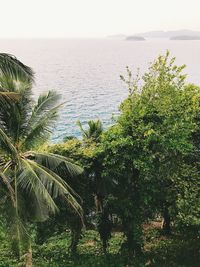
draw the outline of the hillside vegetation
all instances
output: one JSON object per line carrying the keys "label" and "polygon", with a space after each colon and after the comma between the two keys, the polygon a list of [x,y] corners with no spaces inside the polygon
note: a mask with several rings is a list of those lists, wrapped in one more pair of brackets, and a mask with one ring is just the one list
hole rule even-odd
{"label": "hillside vegetation", "polygon": [[0,54],[0,218],[0,267],[13,266],[39,267],[46,266],[59,266],[142,267],[146,266],[187,267],[198,267],[200,260],[200,201],[199,197],[200,185],[200,86],[187,83],[184,71],[185,66],[177,66],[168,51],[166,54],[157,58],[149,67],[148,71],[141,76],[134,76],[127,66],[127,74],[120,79],[127,85],[129,94],[119,107],[120,115],[113,119],[113,125],[105,129],[101,119],[91,120],[84,126],[81,121],[77,122],[82,134],[81,140],[67,134],[62,143],[52,144],[49,139],[56,123],[60,106],[60,97],[54,90],[41,94],[36,101],[32,96],[32,87],[34,79],[33,71],[10,55]]}

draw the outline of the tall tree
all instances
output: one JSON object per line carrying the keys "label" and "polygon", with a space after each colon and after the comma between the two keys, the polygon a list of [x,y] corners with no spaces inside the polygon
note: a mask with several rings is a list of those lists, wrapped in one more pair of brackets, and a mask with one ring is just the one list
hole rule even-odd
{"label": "tall tree", "polygon": [[12,56],[8,56],[0,54],[0,61],[2,65],[0,76],[0,86],[7,95],[10,91],[18,96],[17,101],[8,101],[0,106],[0,175],[2,187],[1,192],[1,198],[5,205],[5,211],[7,215],[10,228],[13,235],[13,243],[19,257],[23,247],[27,252],[26,257],[27,266],[31,266],[32,262],[32,255],[30,237],[26,226],[28,221],[39,220],[45,220],[50,214],[59,211],[55,201],[58,197],[63,199],[67,205],[71,206],[81,217],[82,210],[80,204],[79,198],[72,188],[60,177],[67,176],[73,177],[78,175],[83,171],[80,167],[74,164],[64,157],[55,154],[38,152],[38,147],[48,140],[58,116],[58,110],[60,106],[57,104],[59,97],[55,92],[51,91],[41,95],[36,103],[32,100],[32,90],[31,92],[33,78],[31,69],[25,66]]}
{"label": "tall tree", "polygon": [[184,66],[177,67],[174,63],[175,59],[169,57],[169,52],[165,56],[161,56],[153,62],[149,69],[142,78],[142,82],[138,84],[128,69],[128,78],[121,77],[127,83],[129,91],[129,96],[120,106],[121,113],[117,121],[116,125],[110,128],[102,139],[102,149],[105,155],[104,160],[104,176],[110,183],[110,192],[113,197],[112,202],[113,208],[115,212],[122,220],[122,226],[127,239],[126,245],[131,252],[138,252],[141,245],[142,232],[141,227],[143,222],[159,212],[164,216],[164,229],[166,233],[170,233],[170,219],[177,211],[178,204],[180,204],[179,197],[184,195],[183,188],[188,188],[189,184],[188,182],[191,177],[196,178],[192,173],[194,168],[186,168],[186,156],[193,152],[192,135],[196,128],[195,118],[199,110],[199,106],[200,88],[193,85],[187,85],[183,72]]}

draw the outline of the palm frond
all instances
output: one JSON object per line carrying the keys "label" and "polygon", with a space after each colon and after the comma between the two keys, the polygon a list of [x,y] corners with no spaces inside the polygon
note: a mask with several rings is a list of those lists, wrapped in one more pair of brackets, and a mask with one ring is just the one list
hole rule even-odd
{"label": "palm frond", "polygon": [[[31,160],[26,159],[22,161],[25,162],[29,164],[29,165],[36,175],[33,178],[33,172],[32,174],[32,178],[36,179],[36,176],[37,176],[39,180],[37,180],[36,189],[36,193],[41,196],[41,200],[45,198],[45,201],[49,201],[47,203],[48,207],[52,212],[56,212],[56,204],[55,204],[53,199],[55,199],[60,196],[61,196],[66,199],[68,204],[69,204],[80,214],[82,210],[81,207],[77,201],[74,197],[75,193],[61,177],[49,169]],[[35,189],[33,182],[32,182],[31,186],[25,179],[22,179],[24,184],[26,185],[25,187],[30,190],[30,189],[34,191]],[[26,179],[30,179],[26,174]],[[38,187],[39,184],[38,184],[40,180],[40,186]],[[37,191],[42,189],[43,191]],[[26,173],[27,171],[29,169],[26,169]],[[20,178],[18,181],[22,180]],[[41,189],[39,187],[43,186],[42,187]],[[30,167],[29,170],[30,172]],[[49,195],[46,194],[48,193]]]}
{"label": "palm frond", "polygon": [[10,155],[13,159],[18,160],[18,153],[15,147],[12,143],[10,139],[2,129],[0,127],[0,141],[1,149]]}
{"label": "palm frond", "polygon": [[27,135],[24,139],[22,145],[24,150],[25,149],[29,149],[27,150],[33,149],[37,146],[42,144],[47,141],[47,140],[52,132],[53,128],[58,117],[58,110],[61,105],[58,105],[44,114],[40,119],[40,120],[35,122],[35,124],[30,124],[29,122],[29,126],[27,130],[28,131]]}
{"label": "palm frond", "polygon": [[60,95],[58,94],[54,91],[47,91],[49,92],[40,95],[38,99],[37,104],[34,106],[32,114],[32,118],[35,117],[41,117],[42,114],[43,116],[45,112],[49,112],[48,111],[56,106],[59,99],[60,99]]}
{"label": "palm frond", "polygon": [[20,95],[18,93],[12,92],[1,92],[0,90],[0,101],[2,101],[9,100],[16,101],[20,99]]}
{"label": "palm frond", "polygon": [[60,96],[56,92],[52,91],[48,91],[47,93],[40,95],[37,102],[34,106],[27,126],[27,135],[30,134],[30,133],[37,124],[41,124],[40,123],[41,118],[43,121],[44,116],[47,115],[48,112],[53,109],[56,108],[58,100],[59,100]]}
{"label": "palm frond", "polygon": [[12,77],[15,80],[22,81],[33,82],[34,80],[34,74],[33,70],[29,67],[25,65],[12,55],[4,53],[0,53],[0,75],[4,75]]}
{"label": "palm frond", "polygon": [[[31,113],[33,101],[32,98],[31,89],[31,85],[26,83],[19,82],[17,88],[15,88],[15,92],[3,92],[3,94],[14,95],[15,95],[20,98],[16,101],[11,100],[4,101],[0,107],[0,125],[3,130],[7,133],[14,143],[19,142],[19,139],[22,139],[24,132],[27,127],[27,124]],[[2,93],[1,91],[0,96]]]}
{"label": "palm frond", "polygon": [[78,125],[80,129],[84,138],[87,138],[88,137],[86,129],[85,131],[84,129],[81,122],[80,121],[79,119],[77,122],[77,127]]}
{"label": "palm frond", "polygon": [[87,140],[86,141],[90,139],[94,141],[98,141],[99,138],[103,131],[103,126],[101,120],[97,119],[98,120],[92,120],[88,121],[88,128],[86,129],[84,129],[80,121],[77,121],[77,125],[78,125],[82,133],[83,139]]}
{"label": "palm frond", "polygon": [[4,112],[9,109],[10,105],[12,105],[13,102],[19,101],[20,97],[21,96],[17,93],[13,92],[1,92],[0,90],[0,125],[2,125],[2,122],[1,117],[2,117],[3,120],[5,118],[1,116],[2,114],[2,113],[6,113]]}
{"label": "palm frond", "polygon": [[15,80],[10,76],[3,74],[4,75],[0,75],[0,85],[1,91],[15,92],[17,88],[17,86],[19,82],[20,81]]}
{"label": "palm frond", "polygon": [[17,181],[18,185],[21,188],[26,192],[28,192],[34,195],[37,200],[38,204],[40,205],[41,200],[46,203],[45,207],[50,211],[55,213],[58,209],[53,199],[53,198],[57,197],[57,193],[56,189],[52,186],[52,181],[49,182],[48,180],[43,177],[37,175],[39,174],[34,170],[36,169],[35,165],[33,166],[28,160],[22,159],[22,169],[21,173],[18,177]]}
{"label": "palm frond", "polygon": [[83,169],[79,166],[71,162],[70,161],[70,160],[63,156],[55,154],[47,153],[41,153],[33,152],[34,160],[40,164],[50,169],[51,170],[61,174],[61,173],[68,176],[72,177],[76,177],[81,174],[83,173]]}
{"label": "palm frond", "polygon": [[0,171],[0,177],[8,190],[8,194],[12,201],[14,208],[15,206],[15,202],[16,204],[15,199],[15,193],[13,188],[11,184],[10,185],[10,180],[4,173]]}

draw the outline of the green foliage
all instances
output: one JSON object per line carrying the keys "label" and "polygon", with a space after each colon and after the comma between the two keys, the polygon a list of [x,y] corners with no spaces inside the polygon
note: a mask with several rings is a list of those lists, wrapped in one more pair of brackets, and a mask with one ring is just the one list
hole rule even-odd
{"label": "green foliage", "polygon": [[53,145],[47,145],[43,147],[42,146],[42,150],[48,151],[49,153],[53,153],[64,156],[67,158],[70,157],[76,162],[78,163],[86,169],[90,167],[91,165],[92,160],[95,156],[96,150],[96,144],[93,142],[86,146],[79,140],[77,139],[70,139],[72,140],[67,140],[67,142],[57,144]]}
{"label": "green foliage", "polygon": [[[76,190],[83,200],[82,205],[84,212],[85,222],[86,226],[91,227],[97,227],[103,244],[104,252],[106,249],[111,232],[111,223],[109,219],[109,213],[107,208],[103,201],[104,193],[105,195],[103,180],[101,176],[101,153],[99,153],[98,149],[100,138],[101,131],[94,131],[93,131],[95,127],[99,128],[99,121],[96,122],[90,121],[89,126],[88,132],[92,132],[92,136],[83,136],[83,141],[73,138],[64,142],[64,143],[44,147],[45,151],[51,152],[62,155],[66,157],[70,156],[76,163],[84,167],[84,175],[78,179],[67,181],[73,188],[77,188]],[[80,228],[75,226],[79,225],[79,222],[73,223],[78,219],[73,217],[75,215],[68,216],[68,211],[61,209],[62,217],[65,218],[64,226],[68,225],[71,230],[71,234],[78,238],[79,236]],[[53,223],[51,227],[53,233],[55,229],[52,226],[55,224],[59,225],[62,220],[59,215],[54,218]],[[95,139],[94,136],[94,132],[95,132]],[[97,137],[97,132],[99,133]]]}
{"label": "green foliage", "polygon": [[[84,170],[84,175],[80,176],[75,179],[67,179],[68,184],[73,188],[76,188],[76,192],[81,196],[82,201],[82,205],[84,213],[84,224],[89,227],[94,227],[98,220],[95,220],[96,215],[92,216],[95,212],[95,205],[94,196],[103,190],[101,189],[102,183],[98,179],[99,171],[98,158],[97,143],[91,140],[86,143],[74,138],[63,143],[52,145],[46,146],[42,148],[49,153],[53,153],[61,155],[66,157],[66,158],[70,157],[76,164],[83,166]],[[54,225],[60,225],[62,230],[67,225],[70,228],[72,236],[74,235],[75,238],[79,238],[79,233],[81,228],[80,224],[80,220],[72,213],[69,214],[69,210],[68,210],[61,205],[60,209],[60,213],[53,218],[49,220],[48,228],[51,229],[51,233],[55,232],[55,228]],[[46,228],[45,223],[42,228]]]}
{"label": "green foliage", "polygon": [[[72,257],[65,248],[70,245],[71,239],[70,234],[67,230],[61,234],[57,233],[46,241],[43,245],[37,245],[33,244],[34,252],[34,266],[39,267],[65,267],[69,266],[80,267],[85,267],[89,266],[96,267],[98,266],[103,267],[113,267],[117,266],[122,267],[142,267],[147,266],[158,267],[162,266],[183,267],[199,267],[199,242],[192,239],[184,239],[177,235],[169,238],[164,238],[160,235],[160,231],[156,228],[150,228],[145,231],[145,243],[144,254],[142,258],[139,257],[132,259],[128,257],[120,252],[120,245],[124,242],[124,238],[122,234],[118,232],[113,233],[109,243],[108,254],[104,254],[101,248],[101,243],[97,231],[86,231],[83,236],[78,246],[78,255]],[[18,262],[13,257],[9,250],[6,240],[0,243],[0,265],[5,266],[14,267],[18,266]]]}
{"label": "green foliage", "polygon": [[[200,119],[200,87],[186,83],[186,76],[183,72],[185,66],[176,66],[168,51],[165,56],[159,56],[151,65],[141,79],[137,74],[135,78],[127,67],[127,77],[120,76],[127,85],[129,94],[120,107],[120,115],[113,126],[104,132],[101,121],[89,121],[87,129],[78,121],[82,136],[82,141],[68,135],[60,144],[48,145],[47,142],[57,117],[59,95],[52,91],[41,95],[36,103],[32,99],[31,83],[33,79],[31,70],[12,57],[0,54],[4,64],[0,64],[0,157],[0,199],[1,203],[0,230],[0,266],[16,266],[17,263],[7,241],[6,222],[9,226],[15,252],[30,249],[30,239],[36,240],[33,246],[35,266],[133,266],[198,266],[199,237],[200,231],[199,206]],[[165,231],[161,230],[161,222],[156,220],[163,216],[163,227]],[[90,231],[83,231],[83,224]],[[162,234],[172,234],[167,237]]]}
{"label": "green foliage", "polygon": [[[11,55],[4,53],[0,53],[0,76],[3,77],[9,78],[16,81],[21,81],[30,82],[34,81],[34,75],[33,70],[29,67],[25,65],[12,55]],[[2,89],[6,89],[11,90],[13,89],[10,87],[6,88],[6,87]]]}
{"label": "green foliage", "polygon": [[[120,77],[128,85],[129,96],[120,106],[121,113],[115,125],[110,128],[97,140],[91,139],[94,127],[89,124],[88,130],[83,130],[83,142],[76,139],[71,139],[64,143],[47,147],[48,151],[68,157],[71,156],[75,162],[83,166],[86,174],[82,181],[83,186],[81,190],[79,183],[73,185],[78,188],[79,195],[83,196],[85,213],[87,215],[94,211],[93,194],[100,205],[97,209],[97,227],[105,248],[110,236],[111,227],[109,217],[116,217],[119,225],[112,225],[116,227],[120,226],[126,237],[125,241],[121,248],[124,253],[128,251],[129,255],[140,254],[144,243],[143,237],[142,224],[146,221],[150,220],[159,214],[164,217],[165,233],[170,233],[170,224],[173,220],[180,229],[186,227],[191,229],[194,235],[199,226],[198,190],[196,186],[199,180],[198,169],[199,156],[197,152],[199,127],[198,122],[200,91],[199,87],[192,85],[187,85],[185,81],[186,76],[182,73],[184,66],[178,67],[174,64],[175,58],[170,59],[168,53],[164,56],[160,56],[150,67],[148,71],[142,78],[141,84],[138,75],[135,80],[128,68],[128,78]],[[109,212],[105,212],[107,203],[109,207]]]}
{"label": "green foliage", "polygon": [[[63,156],[45,153],[37,153],[36,148],[48,140],[54,124],[58,116],[58,109],[60,105],[57,104],[59,97],[56,93],[51,91],[41,95],[36,103],[32,100],[32,89],[33,74],[31,69],[20,62],[14,57],[4,54],[0,54],[0,85],[6,93],[7,100],[5,104],[0,106],[0,200],[3,204],[2,211],[7,221],[7,225],[10,229],[12,247],[15,252],[16,256],[20,257],[22,252],[30,251],[30,236],[28,232],[29,226],[28,222],[32,221],[45,220],[51,214],[59,210],[54,199],[61,198],[65,201],[65,205],[69,206],[81,215],[82,210],[77,195],[74,191],[61,176],[74,177],[82,173],[82,169],[78,166],[70,162]],[[10,90],[19,97],[13,100],[8,93]]]}
{"label": "green foliage", "polygon": [[[192,216],[198,213],[198,209],[196,205],[193,213],[189,212],[189,208],[191,202],[190,197],[194,202],[198,193],[193,185],[194,192],[187,193],[187,188],[189,189],[192,183],[196,185],[199,178],[197,174],[194,170],[197,166],[191,166],[187,159],[193,153],[194,147],[192,140],[193,133],[197,130],[196,116],[199,112],[200,87],[185,84],[185,75],[181,73],[185,66],[178,67],[174,64],[175,58],[170,59],[168,52],[165,56],[160,56],[150,67],[147,73],[142,77],[142,81],[138,83],[139,78],[133,79],[131,71],[127,68],[128,74],[128,78],[121,77],[124,82],[128,85],[129,95],[127,99],[120,106],[121,113],[115,125],[106,132],[102,139],[102,146],[101,150],[104,155],[104,177],[108,181],[110,192],[114,197],[114,201],[112,201],[113,211],[121,218],[124,232],[127,238],[126,247],[131,251],[137,252],[142,244],[142,237],[141,224],[158,213],[163,214],[168,233],[169,230],[171,218],[180,220],[188,213]],[[182,205],[186,196],[188,200],[188,207]],[[188,216],[188,222],[192,223]]]}
{"label": "green foliage", "polygon": [[98,142],[103,131],[103,126],[101,120],[97,119],[98,120],[92,120],[88,121],[88,129],[84,129],[80,121],[77,122],[78,125],[82,133],[83,139],[86,142]]}

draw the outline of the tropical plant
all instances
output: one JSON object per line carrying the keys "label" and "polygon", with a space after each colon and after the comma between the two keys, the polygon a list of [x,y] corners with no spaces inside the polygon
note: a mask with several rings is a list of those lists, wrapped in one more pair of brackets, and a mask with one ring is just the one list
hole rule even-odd
{"label": "tropical plant", "polygon": [[110,217],[110,210],[107,201],[104,201],[106,188],[105,189],[105,184],[104,180],[102,176],[102,153],[97,149],[101,142],[101,137],[103,133],[103,126],[101,120],[97,119],[98,120],[92,120],[88,121],[88,128],[84,129],[80,121],[77,123],[79,126],[82,133],[83,141],[88,148],[92,143],[95,147],[91,163],[91,167],[89,177],[90,180],[92,177],[92,189],[90,194],[94,196],[94,203],[95,209],[96,223],[95,223],[101,239],[103,247],[103,251],[106,252],[108,246],[108,242],[111,236],[112,224]]}
{"label": "tropical plant", "polygon": [[31,266],[32,262],[32,257],[30,237],[26,226],[29,221],[45,220],[50,214],[59,211],[56,203],[56,199],[61,197],[67,205],[71,206],[80,216],[82,211],[78,197],[74,191],[61,176],[68,176],[73,177],[78,175],[83,171],[80,167],[74,164],[64,157],[56,154],[38,152],[37,148],[48,140],[58,115],[58,110],[60,106],[57,104],[59,97],[54,91],[40,95],[36,104],[32,98],[32,91],[31,90],[33,78],[31,69],[25,66],[13,57],[0,54],[0,64],[1,70],[0,81],[0,85],[3,89],[2,91],[7,93],[11,92],[19,96],[17,101],[7,101],[6,105],[0,105],[0,164],[1,200],[4,205],[9,227],[12,234],[13,244],[18,255],[24,250],[28,251],[26,258],[27,266]]}
{"label": "tropical plant", "polygon": [[77,123],[82,133],[83,140],[86,141],[91,141],[98,142],[101,135],[103,131],[103,126],[101,120],[97,119],[98,120],[91,120],[87,122],[88,126],[88,128],[86,129],[83,128],[83,126],[79,120]]}
{"label": "tropical plant", "polygon": [[[112,225],[110,220],[109,207],[105,201],[104,203],[105,190],[106,190],[103,179],[101,175],[102,169],[102,160],[101,153],[99,153],[98,147],[100,144],[100,138],[95,140],[90,138],[86,139],[86,136],[82,141],[75,138],[68,140],[63,143],[46,146],[46,150],[51,153],[55,153],[64,156],[73,158],[74,161],[84,167],[84,175],[80,181],[77,179],[69,180],[68,182],[73,188],[77,188],[77,192],[83,200],[83,206],[86,226],[94,228],[96,226],[102,241],[104,253],[108,245],[108,241],[111,236],[111,227]],[[38,237],[39,241],[43,242],[56,231],[58,233],[58,225],[61,230],[65,229],[66,225],[70,228],[72,235],[70,249],[72,253],[76,252],[76,248],[80,237],[80,233],[81,229],[80,224],[80,219],[72,213],[68,216],[69,212],[66,207],[62,207],[61,212],[44,223],[39,224],[39,232]]]}
{"label": "tropical plant", "polygon": [[[67,179],[68,184],[73,188],[76,188],[76,191],[81,197],[83,201],[82,207],[84,216],[84,223],[86,227],[93,227],[94,217],[90,215],[94,213],[95,209],[94,202],[94,193],[96,192],[95,175],[93,167],[93,163],[96,157],[95,156],[96,144],[93,142],[86,143],[76,138],[71,138],[73,139],[68,140],[63,143],[54,144],[46,145],[44,150],[49,153],[57,154],[68,158],[68,157],[72,158],[75,163],[84,167],[84,175],[80,176],[75,179]],[[63,205],[60,200],[58,204],[60,209],[58,213],[50,217],[47,221],[37,224],[37,242],[41,244],[41,243],[45,242],[48,238],[60,232],[66,232],[66,227],[70,229],[71,233],[71,242],[68,248],[69,252],[73,254],[77,252],[77,247],[79,240],[81,236],[83,225],[80,220],[80,216],[79,216],[68,207]]]}

